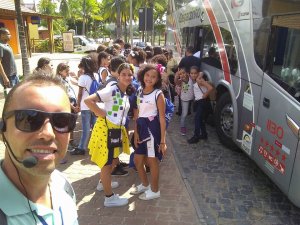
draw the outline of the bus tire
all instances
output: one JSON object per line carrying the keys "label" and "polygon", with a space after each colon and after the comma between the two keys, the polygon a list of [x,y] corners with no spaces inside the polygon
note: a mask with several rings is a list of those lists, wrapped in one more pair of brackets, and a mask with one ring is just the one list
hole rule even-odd
{"label": "bus tire", "polygon": [[217,134],[221,143],[230,149],[234,150],[238,150],[237,146],[234,142],[232,138],[233,134],[233,120],[234,122],[233,115],[234,115],[231,97],[229,93],[226,93],[221,96],[217,102],[215,110],[215,125]]}

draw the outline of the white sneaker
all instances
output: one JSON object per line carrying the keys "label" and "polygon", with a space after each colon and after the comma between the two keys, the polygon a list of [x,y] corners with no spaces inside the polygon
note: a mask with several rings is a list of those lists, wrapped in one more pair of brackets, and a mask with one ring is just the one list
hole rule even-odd
{"label": "white sneaker", "polygon": [[134,195],[142,193],[146,191],[150,188],[150,185],[146,186],[145,186],[142,184],[141,184],[133,188],[133,190],[129,193]]}
{"label": "white sneaker", "polygon": [[144,200],[148,200],[155,199],[160,197],[160,191],[156,192],[154,192],[150,189],[148,189],[148,190],[144,192],[144,193],[139,196],[139,199]]}
{"label": "white sneaker", "polygon": [[109,197],[105,197],[104,206],[107,207],[114,207],[123,206],[128,204],[128,199],[126,198],[122,198],[118,196],[120,195],[116,194],[113,194],[112,196],[108,198]]}
{"label": "white sneaker", "polygon": [[[103,186],[102,182],[99,181],[97,187],[95,188],[99,191],[103,191]],[[113,189],[119,187],[119,183],[117,182],[112,181],[111,184],[111,186]]]}

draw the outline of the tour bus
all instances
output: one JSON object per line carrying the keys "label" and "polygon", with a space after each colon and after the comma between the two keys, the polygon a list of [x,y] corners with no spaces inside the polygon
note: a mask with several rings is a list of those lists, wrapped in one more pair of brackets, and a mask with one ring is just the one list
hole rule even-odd
{"label": "tour bus", "polygon": [[201,53],[201,58],[207,57],[207,50],[214,46],[223,69],[217,68],[203,60],[201,68],[215,86],[217,93],[214,115],[216,131],[222,143],[231,148],[237,146],[245,152],[266,173],[297,207],[300,207],[300,134],[299,130],[300,122],[300,0],[169,0],[167,17],[166,46],[175,50],[183,57],[186,46],[192,46]]}

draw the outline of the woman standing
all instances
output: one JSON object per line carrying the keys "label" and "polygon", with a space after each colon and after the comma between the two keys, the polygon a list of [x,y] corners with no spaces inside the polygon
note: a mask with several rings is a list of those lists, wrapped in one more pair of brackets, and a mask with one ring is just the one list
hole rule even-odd
{"label": "woman standing", "polygon": [[89,109],[85,103],[84,100],[89,96],[90,88],[94,79],[95,79],[94,74],[96,70],[96,67],[94,62],[92,58],[88,56],[81,58],[80,67],[84,70],[84,74],[79,77],[78,84],[79,88],[77,102],[77,110],[81,112],[82,126],[82,132],[80,140],[78,147],[74,149],[69,153],[72,155],[84,155],[86,150],[87,150],[87,146],[89,138],[90,130],[93,126],[96,120],[96,118]]}
{"label": "woman standing", "polygon": [[168,60],[167,65],[167,72],[170,84],[171,99],[174,104],[175,92],[175,81],[174,83],[175,74],[174,69],[176,72],[177,66],[178,68],[178,64],[176,60],[176,59],[173,58],[173,51],[169,49],[167,52],[166,56]]}
{"label": "woman standing", "polygon": [[[67,63],[59,63],[56,70],[56,76],[60,77],[62,82],[64,85],[66,89],[67,93],[69,97],[71,109],[72,114],[73,113],[78,113],[79,111],[77,107],[77,98],[76,93],[74,89],[71,84],[76,85],[77,85],[77,81],[72,80],[71,76],[70,75],[70,71],[69,67]],[[73,135],[73,130],[70,135],[70,140],[69,144],[75,147]]]}
{"label": "woman standing", "polygon": [[[112,182],[111,175],[112,170],[117,162],[116,158],[120,155],[120,147],[122,147],[123,151],[128,154],[130,153],[129,146],[129,142],[125,126],[127,114],[130,106],[127,90],[128,86],[132,83],[134,69],[129,63],[122,63],[118,69],[118,81],[116,85],[108,86],[85,99],[85,103],[89,108],[98,118],[94,127],[88,147],[90,149],[91,161],[95,162],[101,169],[100,180],[96,190],[100,190],[100,186],[104,190],[105,196],[104,206],[111,207],[122,206],[128,204],[128,199],[119,197],[119,195],[113,193],[111,189],[119,186],[117,182]],[[113,138],[115,140],[122,140],[118,147],[110,147],[109,142],[113,139],[108,137],[109,133],[113,134],[110,129],[121,129],[120,135]],[[102,101],[104,104],[104,109],[98,107],[97,102]]]}
{"label": "woman standing", "polygon": [[[65,87],[70,101],[71,112],[74,113],[78,113],[77,102],[76,94],[74,89],[71,84],[71,83],[75,84],[75,83],[71,81],[71,77],[69,76],[69,72],[70,73],[68,64],[64,63],[59,63],[56,70],[56,76],[58,76],[61,80]],[[70,133],[70,137],[69,146],[75,147],[74,140],[74,133],[72,130]],[[60,164],[63,164],[67,163],[67,159],[65,155],[65,158],[60,161]]]}
{"label": "woman standing", "polygon": [[53,65],[51,64],[51,60],[50,58],[42,57],[38,60],[37,66],[33,72],[33,75],[38,75],[53,76]]}

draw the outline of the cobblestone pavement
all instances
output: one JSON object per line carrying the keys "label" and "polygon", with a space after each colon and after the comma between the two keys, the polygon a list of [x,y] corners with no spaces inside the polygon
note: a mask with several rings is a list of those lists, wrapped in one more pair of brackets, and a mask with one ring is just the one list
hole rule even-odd
{"label": "cobblestone pavement", "polygon": [[209,137],[207,141],[201,141],[196,144],[189,145],[186,140],[191,137],[193,133],[193,116],[187,117],[188,136],[184,137],[179,134],[179,116],[175,115],[170,125],[168,135],[174,147],[175,155],[180,166],[182,176],[191,189],[205,220],[208,225],[300,225],[300,209],[294,207],[284,195],[247,155],[240,151],[233,151],[221,145],[213,127],[208,126]]}

